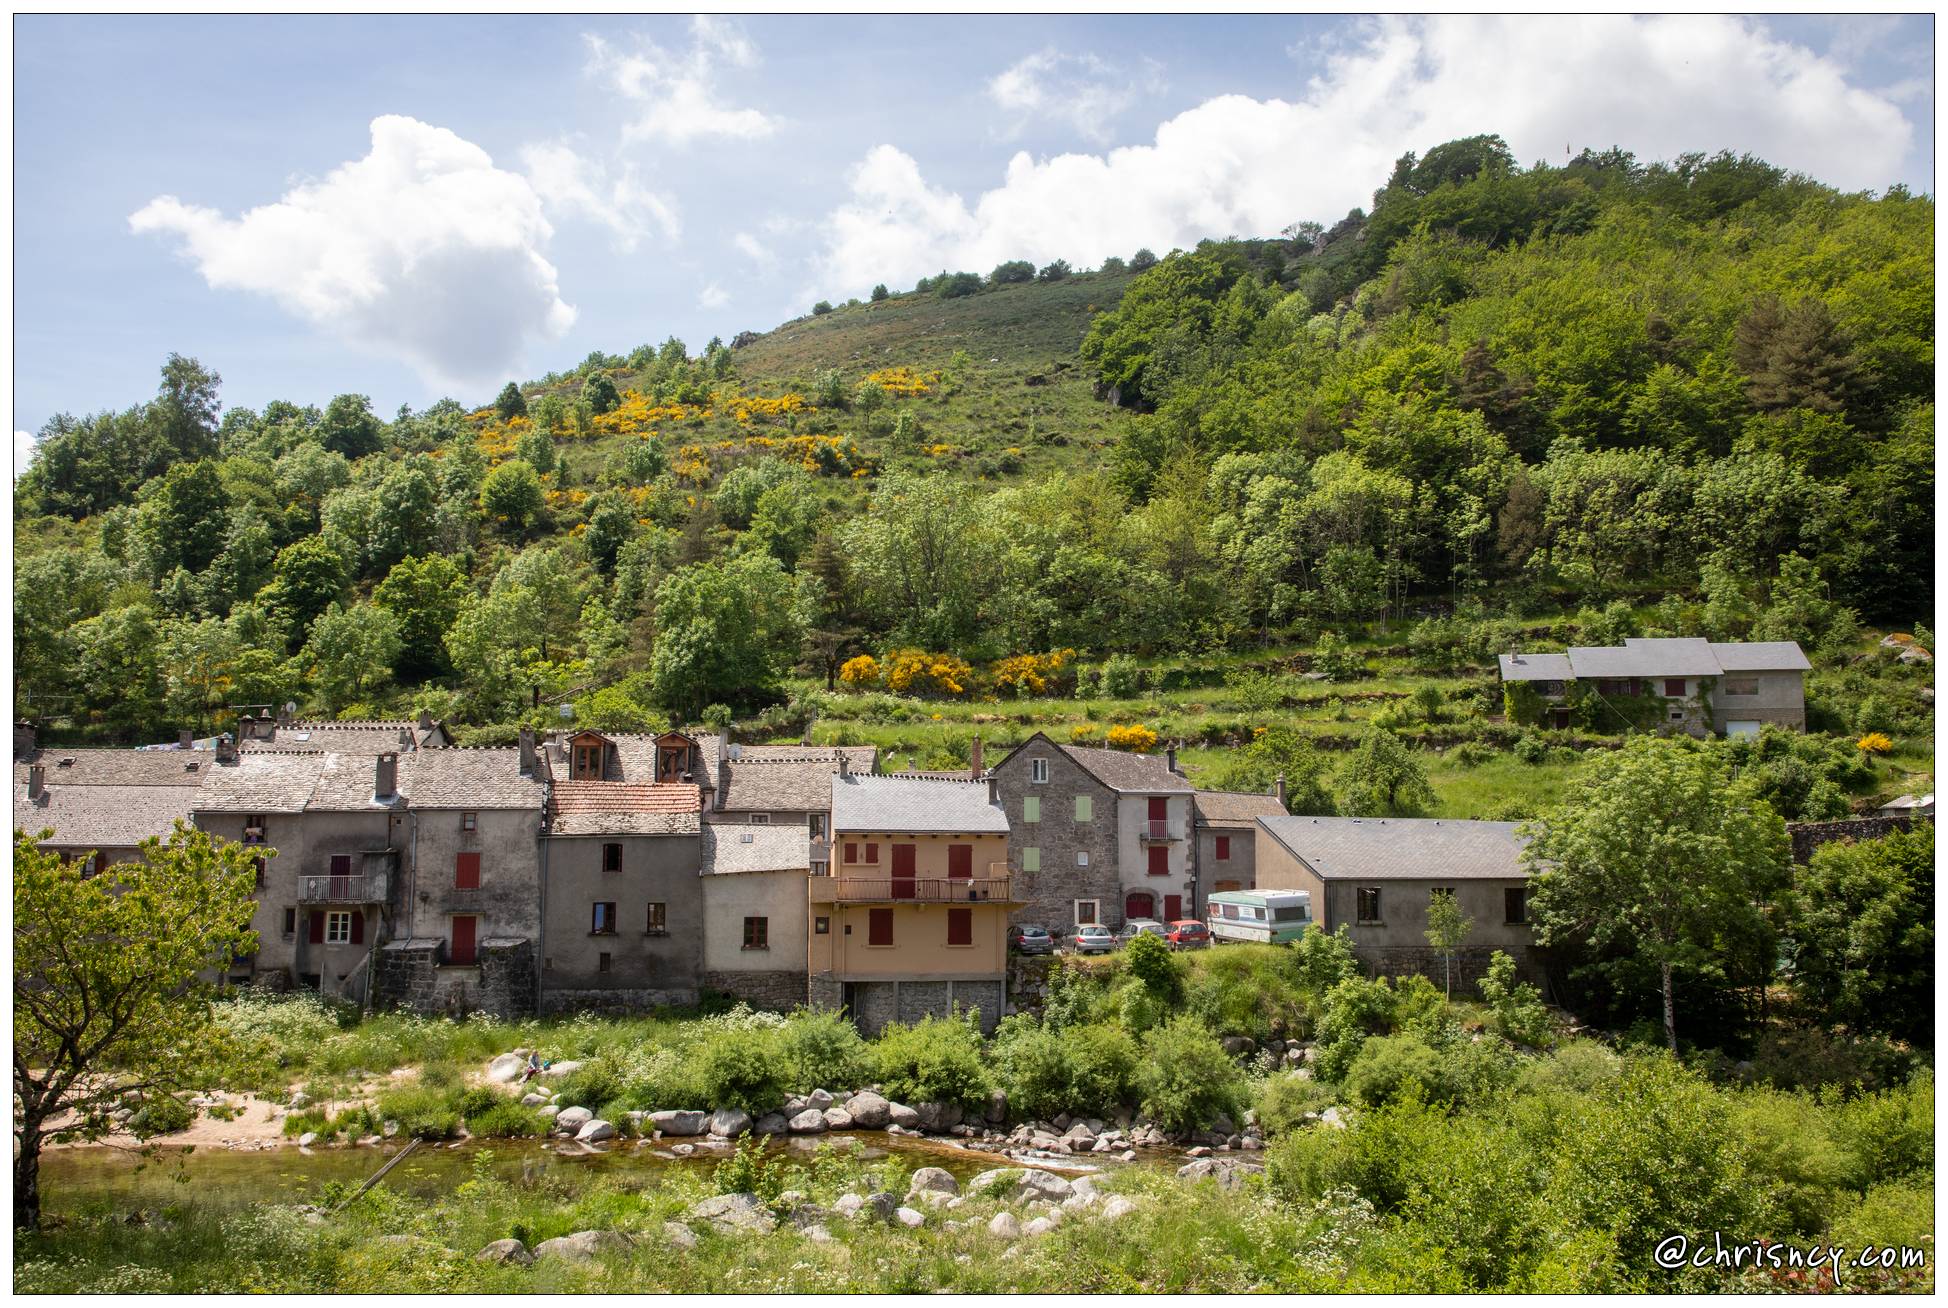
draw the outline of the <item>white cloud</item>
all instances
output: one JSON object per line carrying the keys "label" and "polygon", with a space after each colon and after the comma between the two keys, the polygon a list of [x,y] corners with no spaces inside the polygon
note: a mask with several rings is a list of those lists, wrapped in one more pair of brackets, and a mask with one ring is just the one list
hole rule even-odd
{"label": "white cloud", "polygon": [[777,255],[749,232],[739,232],[733,237],[732,246],[746,257],[759,265],[767,268],[777,264]]}
{"label": "white cloud", "polygon": [[1006,134],[1017,135],[1033,120],[1064,120],[1086,139],[1098,143],[1108,141],[1113,121],[1142,96],[1160,93],[1163,88],[1161,64],[1146,58],[1140,70],[1128,71],[1089,53],[1069,54],[1048,48],[1024,58],[988,82],[988,97],[1011,116]]}
{"label": "white cloud", "polygon": [[703,288],[699,295],[698,302],[699,307],[706,310],[715,310],[725,307],[730,301],[730,297],[717,282],[712,282]]}
{"label": "white cloud", "polygon": [[37,439],[32,433],[16,429],[13,434],[13,474],[17,480],[31,464]]}
{"label": "white cloud", "polygon": [[641,184],[634,164],[620,164],[612,177],[606,165],[583,156],[565,141],[526,146],[520,152],[529,180],[552,214],[584,217],[612,230],[622,251],[630,251],[654,229],[671,241],[680,235],[681,225],[672,202]]}
{"label": "white cloud", "polygon": [[1748,151],[1845,188],[1875,188],[1896,180],[1914,128],[1886,96],[1850,84],[1840,64],[1773,36],[1758,21],[1705,15],[1657,17],[1487,18],[1444,16],[1366,22],[1324,53],[1324,66],[1295,100],[1218,96],[1158,125],[1153,143],[1096,154],[1014,155],[998,185],[972,199],[928,184],[917,161],[889,144],[873,147],[851,171],[849,200],[828,215],[812,293],[840,295],[883,279],[895,285],[946,267],[984,270],[1007,258],[1066,259],[1088,264],[1147,245],[1160,252],[1208,237],[1272,234],[1297,219],[1333,220],[1369,200],[1399,154],[1475,133],[1500,133],[1521,162],[1562,158],[1564,148],[1623,146],[1647,161],[1698,149]]}
{"label": "white cloud", "polygon": [[129,218],[133,232],[172,235],[212,288],[266,294],[293,315],[366,349],[397,353],[437,386],[457,388],[497,383],[518,368],[528,342],[560,337],[574,321],[575,310],[561,299],[556,270],[543,255],[553,231],[544,215],[542,198],[524,176],[497,168],[486,152],[450,131],[398,115],[373,119],[370,152],[233,219],[169,195],[156,198]]}
{"label": "white cloud", "polygon": [[692,23],[692,45],[682,55],[673,55],[647,39],[639,39],[631,51],[619,51],[599,35],[584,35],[589,54],[586,73],[605,82],[617,95],[639,106],[623,130],[624,141],[646,140],[680,146],[704,139],[756,140],[774,133],[780,120],[753,108],[733,106],[722,101],[715,80],[719,64],[745,69],[757,64],[757,49],[732,20],[699,16]]}

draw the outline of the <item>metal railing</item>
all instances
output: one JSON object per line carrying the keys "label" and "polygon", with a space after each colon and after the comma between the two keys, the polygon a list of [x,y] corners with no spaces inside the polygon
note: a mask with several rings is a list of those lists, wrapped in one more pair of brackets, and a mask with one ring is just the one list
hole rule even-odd
{"label": "metal railing", "polygon": [[300,901],[309,904],[365,904],[386,902],[389,898],[389,875],[385,874],[335,876],[329,875],[302,877],[300,887]]}
{"label": "metal railing", "polygon": [[1006,902],[1010,898],[1011,878],[1006,875],[981,877],[916,877],[910,878],[831,876],[810,878],[811,899],[819,903],[917,902],[930,903]]}
{"label": "metal railing", "polygon": [[1143,821],[1139,834],[1141,839],[1147,841],[1174,841],[1183,839],[1181,823],[1174,819],[1150,819]]}

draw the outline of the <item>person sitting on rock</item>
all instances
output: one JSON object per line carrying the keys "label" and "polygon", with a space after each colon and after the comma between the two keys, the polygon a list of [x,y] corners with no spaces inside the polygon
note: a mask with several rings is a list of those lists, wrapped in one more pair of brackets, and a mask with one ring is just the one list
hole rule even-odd
{"label": "person sitting on rock", "polygon": [[523,1084],[541,1074],[549,1064],[539,1058],[538,1052],[531,1051],[521,1078]]}

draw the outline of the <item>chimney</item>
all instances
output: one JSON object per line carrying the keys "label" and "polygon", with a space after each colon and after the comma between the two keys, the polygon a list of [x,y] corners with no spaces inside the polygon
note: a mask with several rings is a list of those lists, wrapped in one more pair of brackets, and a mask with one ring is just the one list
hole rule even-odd
{"label": "chimney", "polygon": [[14,756],[18,758],[30,755],[35,751],[37,732],[33,723],[25,720],[18,720],[14,727]]}
{"label": "chimney", "polygon": [[392,751],[377,755],[375,766],[375,780],[374,795],[376,799],[389,800],[397,794],[398,755]]}
{"label": "chimney", "polygon": [[28,792],[28,797],[31,802],[41,803],[45,795],[45,769],[42,764],[36,763],[29,767]]}
{"label": "chimney", "polygon": [[520,770],[523,775],[532,775],[536,766],[536,737],[532,727],[525,725],[520,728],[519,738],[520,760]]}
{"label": "chimney", "polygon": [[239,741],[255,739],[257,735],[255,718],[250,712],[244,712],[238,719],[236,736]]}
{"label": "chimney", "polygon": [[1176,759],[1177,750],[1174,743],[1166,749],[1166,758],[1167,770],[1175,775],[1179,772]]}
{"label": "chimney", "polygon": [[1001,802],[998,791],[998,779],[991,775],[986,778],[987,798],[990,805],[999,806]]}
{"label": "chimney", "polygon": [[179,732],[178,748],[182,750],[190,750],[194,748],[194,735],[192,730],[188,728],[181,728]]}
{"label": "chimney", "polygon": [[838,774],[841,778],[850,776],[848,756],[842,748],[837,751],[838,759]]}
{"label": "chimney", "polygon": [[722,811],[726,802],[729,777],[729,764],[733,747],[729,727],[725,726],[718,730],[718,753],[716,766],[715,785],[712,806],[714,811]]}
{"label": "chimney", "polygon": [[984,768],[983,747],[981,738],[978,734],[973,737],[970,753],[970,779],[979,780],[984,776]]}
{"label": "chimney", "polygon": [[275,722],[277,726],[289,726],[294,719],[291,709],[287,702],[287,707],[278,710]]}
{"label": "chimney", "polygon": [[216,760],[219,764],[234,764],[237,760],[237,751],[235,742],[229,733],[222,733],[217,737],[215,750]]}
{"label": "chimney", "polygon": [[435,723],[429,710],[421,710],[417,718],[417,727],[419,731],[424,732],[430,731]]}
{"label": "chimney", "polygon": [[1285,775],[1281,772],[1277,775],[1273,793],[1281,809],[1285,809],[1287,805],[1287,788]]}
{"label": "chimney", "polygon": [[412,729],[402,726],[399,730],[399,743],[404,749],[411,750],[415,744],[415,738]]}

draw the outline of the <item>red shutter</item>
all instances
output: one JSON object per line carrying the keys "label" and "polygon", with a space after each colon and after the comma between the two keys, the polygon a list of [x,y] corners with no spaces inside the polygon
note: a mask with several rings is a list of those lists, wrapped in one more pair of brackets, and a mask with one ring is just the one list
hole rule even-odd
{"label": "red shutter", "polygon": [[847,864],[855,864],[858,860],[858,847],[856,843],[849,842],[844,844],[843,851],[843,861]]}
{"label": "red shutter", "polygon": [[891,946],[893,942],[893,910],[889,908],[883,909],[869,909],[869,927],[868,944],[874,946]]}
{"label": "red shutter", "polygon": [[477,852],[463,852],[456,855],[456,875],[455,888],[460,889],[477,889],[480,885],[481,854]]}
{"label": "red shutter", "polygon": [[971,879],[973,846],[958,844],[949,846],[948,874],[950,878],[961,879]]}
{"label": "red shutter", "polygon": [[1217,836],[1215,840],[1215,859],[1222,861],[1230,860],[1230,838],[1226,836]]}
{"label": "red shutter", "polygon": [[350,942],[354,945],[362,944],[364,940],[364,911],[354,911],[351,916],[350,929],[351,933]]}
{"label": "red shutter", "polygon": [[878,847],[877,843],[868,842],[865,847],[865,863],[875,865],[879,862],[878,853]]}
{"label": "red shutter", "polygon": [[309,941],[313,944],[322,944],[324,940],[325,914],[321,911],[314,911],[309,914]]}
{"label": "red shutter", "polygon": [[1183,916],[1182,907],[1182,897],[1178,895],[1165,895],[1165,921],[1171,922],[1182,920]]}
{"label": "red shutter", "polygon": [[948,935],[947,944],[952,945],[972,945],[972,910],[964,908],[950,908],[947,913],[948,925]]}
{"label": "red shutter", "polygon": [[1153,796],[1148,799],[1148,820],[1155,822],[1166,821],[1168,816],[1167,798],[1162,796]]}
{"label": "red shutter", "polygon": [[1154,876],[1169,875],[1169,851],[1167,846],[1159,845],[1148,846],[1148,874]]}

